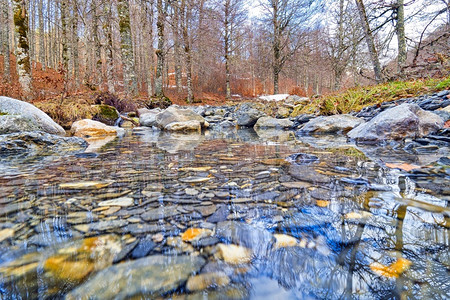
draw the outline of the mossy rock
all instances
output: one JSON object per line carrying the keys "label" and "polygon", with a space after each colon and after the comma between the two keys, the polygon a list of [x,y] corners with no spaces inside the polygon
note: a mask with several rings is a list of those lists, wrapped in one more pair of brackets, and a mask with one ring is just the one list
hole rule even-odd
{"label": "mossy rock", "polygon": [[8,115],[9,114],[5,112],[1,112],[0,110],[0,116]]}
{"label": "mossy rock", "polygon": [[150,99],[150,100],[146,105],[148,109],[152,109],[157,108],[165,109],[172,105],[172,102],[168,97],[164,96],[163,97],[154,99]]}
{"label": "mossy rock", "polygon": [[94,115],[92,119],[103,123],[111,126],[115,125],[116,120],[119,118],[119,114],[116,108],[112,106],[101,104],[102,105],[98,105],[94,106],[98,109],[98,113]]}

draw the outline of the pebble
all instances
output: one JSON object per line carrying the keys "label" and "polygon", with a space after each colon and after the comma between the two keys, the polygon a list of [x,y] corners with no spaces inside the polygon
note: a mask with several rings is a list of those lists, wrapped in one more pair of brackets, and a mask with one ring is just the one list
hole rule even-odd
{"label": "pebble", "polygon": [[201,291],[211,287],[215,287],[214,288],[227,286],[231,281],[229,277],[225,273],[221,272],[216,272],[214,273],[204,273],[190,277],[187,282],[186,285],[187,290],[193,292],[197,291]]}
{"label": "pebble", "polygon": [[252,258],[252,252],[250,249],[240,246],[232,244],[221,244],[217,245],[217,250],[220,257],[222,259],[226,262],[230,264],[236,265],[237,264],[245,264],[250,262]]}
{"label": "pebble", "polygon": [[123,198],[119,198],[110,200],[103,201],[98,203],[99,206],[117,206],[126,207],[133,206],[134,204],[134,199],[129,197],[121,197]]}

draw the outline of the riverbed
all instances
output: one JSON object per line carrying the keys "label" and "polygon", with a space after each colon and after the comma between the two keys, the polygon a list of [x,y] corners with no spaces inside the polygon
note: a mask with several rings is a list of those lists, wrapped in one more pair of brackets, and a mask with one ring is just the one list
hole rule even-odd
{"label": "riverbed", "polygon": [[147,128],[135,128],[124,136],[90,148],[85,152],[2,158],[0,164],[0,299],[62,298],[81,299],[337,299],[347,298],[368,299],[450,299],[449,208],[449,147],[434,148],[420,153],[411,151],[396,142],[375,146],[356,145],[339,136],[296,137],[291,131],[255,131],[251,129],[208,131],[198,134],[164,133]]}

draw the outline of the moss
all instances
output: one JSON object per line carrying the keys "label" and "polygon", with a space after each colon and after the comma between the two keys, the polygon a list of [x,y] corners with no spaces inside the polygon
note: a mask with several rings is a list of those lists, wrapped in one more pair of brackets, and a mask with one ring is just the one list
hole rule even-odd
{"label": "moss", "polygon": [[1,112],[0,110],[0,116],[8,115],[9,114],[5,112]]}
{"label": "moss", "polygon": [[353,147],[343,147],[341,148],[328,148],[325,150],[332,152],[337,155],[343,155],[349,157],[357,158],[362,160],[367,159],[366,155],[361,151]]}
{"label": "moss", "polygon": [[446,89],[450,89],[450,75],[449,77],[443,80],[436,85],[436,89],[441,90]]}

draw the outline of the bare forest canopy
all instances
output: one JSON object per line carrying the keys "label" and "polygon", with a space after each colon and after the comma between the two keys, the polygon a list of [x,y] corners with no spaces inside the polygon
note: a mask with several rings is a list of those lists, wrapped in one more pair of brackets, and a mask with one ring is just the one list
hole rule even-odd
{"label": "bare forest canopy", "polygon": [[134,97],[161,96],[167,95],[192,102],[195,98],[210,97],[226,98],[239,97],[253,97],[264,94],[285,93],[304,95],[322,94],[349,87],[402,78],[441,76],[449,74],[450,26],[450,0],[332,0],[114,0],[0,0],[1,76],[0,92],[7,95],[18,91],[23,99],[35,99],[49,97],[42,91],[51,86],[50,94],[68,94],[90,89]]}

